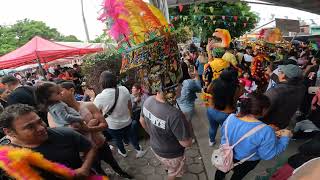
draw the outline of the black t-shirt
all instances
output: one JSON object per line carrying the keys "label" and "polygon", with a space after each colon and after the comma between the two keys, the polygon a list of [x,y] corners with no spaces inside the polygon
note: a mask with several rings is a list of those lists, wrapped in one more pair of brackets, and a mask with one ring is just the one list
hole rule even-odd
{"label": "black t-shirt", "polygon": [[63,164],[68,167],[74,169],[80,168],[82,164],[80,157],[79,152],[86,152],[90,150],[91,146],[90,141],[86,139],[83,135],[69,128],[53,128],[48,130],[48,140],[44,143],[37,147],[32,149],[33,150],[41,153],[46,159]]}
{"label": "black t-shirt", "polygon": [[[40,153],[48,160],[55,162],[60,163],[72,169],[76,169],[81,167],[82,163],[79,152],[85,152],[89,151],[91,147],[91,143],[82,135],[77,132],[72,130],[73,129],[60,127],[58,128],[54,128],[48,129],[48,140],[36,148],[32,148],[32,150]],[[41,170],[40,172],[42,177],[46,177],[43,179],[47,179],[50,177],[55,177],[55,179],[60,179],[47,172]],[[1,145],[7,145],[11,143],[4,138],[1,141]],[[2,177],[0,179],[7,179]]]}

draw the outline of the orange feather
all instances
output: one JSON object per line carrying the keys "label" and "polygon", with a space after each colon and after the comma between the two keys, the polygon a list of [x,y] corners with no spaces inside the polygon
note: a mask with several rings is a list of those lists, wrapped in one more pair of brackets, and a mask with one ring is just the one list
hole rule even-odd
{"label": "orange feather", "polygon": [[155,28],[160,27],[162,26],[160,21],[159,20],[152,12],[147,5],[148,4],[141,0],[125,0],[128,1],[132,1],[133,4],[140,9],[141,15],[145,22],[150,23],[151,27]]}

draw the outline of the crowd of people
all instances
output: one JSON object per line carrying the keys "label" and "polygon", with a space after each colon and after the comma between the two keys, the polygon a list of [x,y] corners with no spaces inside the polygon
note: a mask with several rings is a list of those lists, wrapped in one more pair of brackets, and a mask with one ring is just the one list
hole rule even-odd
{"label": "crowd of people", "polygon": [[[0,100],[1,106],[0,125],[3,135],[1,144],[27,148],[39,152],[49,160],[60,163],[76,170],[76,176],[83,177],[93,173],[106,175],[101,164],[101,160],[109,164],[118,175],[130,179],[134,177],[123,170],[113,156],[112,148],[124,158],[128,157],[125,145],[130,143],[136,151],[136,158],[144,157],[148,147],[142,147],[139,143],[140,133],[142,129],[149,135],[151,150],[160,161],[167,171],[169,180],[172,180],[183,175],[186,163],[185,150],[197,141],[191,123],[195,114],[195,102],[200,93],[207,94],[207,115],[209,124],[208,147],[226,143],[233,147],[233,161],[238,164],[234,168],[231,180],[242,179],[263,160],[270,160],[286,150],[291,138],[312,138],[313,144],[319,144],[320,119],[320,90],[314,86],[319,86],[320,73],[319,68],[320,61],[318,52],[314,51],[303,43],[293,46],[289,49],[278,47],[267,49],[262,46],[253,47],[240,45],[233,43],[227,48],[215,48],[213,41],[209,39],[207,43],[197,47],[193,44],[186,48],[181,49],[181,65],[183,76],[176,90],[176,106],[166,102],[165,95],[161,90],[151,96],[139,82],[130,87],[120,86],[118,79],[111,71],[102,71],[99,81],[101,92],[95,92],[90,88],[83,86],[80,66],[76,65],[71,68],[50,68],[43,72],[1,77]],[[289,177],[304,163],[319,156],[319,147],[306,148],[309,144],[303,144],[297,153],[284,166],[291,168],[279,168],[271,178],[275,179],[282,173]],[[227,173],[218,169],[215,174],[215,180],[224,179]],[[40,174],[47,179],[55,179],[54,175],[44,172]],[[217,132],[221,125],[221,142],[217,141]],[[302,156],[298,162],[292,160]]]}

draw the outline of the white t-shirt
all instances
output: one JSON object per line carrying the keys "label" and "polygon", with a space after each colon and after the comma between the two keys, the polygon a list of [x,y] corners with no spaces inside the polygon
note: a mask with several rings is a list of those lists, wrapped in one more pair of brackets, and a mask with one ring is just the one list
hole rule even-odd
{"label": "white t-shirt", "polygon": [[[108,124],[108,128],[111,129],[121,129],[131,124],[132,119],[131,121],[130,113],[128,107],[128,103],[131,99],[130,94],[127,88],[123,86],[119,86],[119,95],[116,106],[115,107],[111,115],[106,118],[106,120]],[[106,88],[108,89],[104,89],[101,93],[97,95],[94,101],[94,104],[101,110],[103,114],[107,113],[112,106],[113,106],[115,99],[115,89],[113,88]]]}

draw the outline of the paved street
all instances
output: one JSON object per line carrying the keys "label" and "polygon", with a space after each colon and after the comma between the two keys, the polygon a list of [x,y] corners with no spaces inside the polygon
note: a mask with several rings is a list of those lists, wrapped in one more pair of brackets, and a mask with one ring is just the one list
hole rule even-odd
{"label": "paved street", "polygon": [[[135,157],[135,152],[131,146],[127,146],[128,152],[128,157],[124,158],[116,153],[114,154],[119,163],[122,168],[126,170],[129,174],[134,175],[136,180],[165,180],[167,176],[164,169],[154,155],[151,149],[149,148],[147,154],[143,158],[137,159]],[[187,173],[183,176],[182,180],[207,180],[207,177],[201,156],[200,155],[198,146],[196,143],[186,151]],[[113,174],[109,179],[115,180],[122,179],[114,174],[114,172],[107,168],[107,172]],[[149,140],[143,140],[140,144],[144,147],[149,147]]]}
{"label": "paved street", "polygon": [[[214,180],[214,174],[216,169],[212,166],[211,161],[211,157],[212,151],[218,146],[210,147],[208,145],[208,124],[206,112],[206,108],[200,106],[197,102],[195,115],[192,122],[194,128],[197,141],[191,148],[187,149],[186,153],[187,159],[187,172],[182,178],[182,180]],[[133,151],[131,146],[127,146],[128,152],[128,157],[124,158],[120,156],[116,153],[114,153],[116,158],[122,167],[129,173],[135,176],[135,180],[165,180],[167,176],[165,171],[150,149],[148,147],[148,152],[143,158],[139,159],[135,159],[135,152]],[[267,167],[268,168],[273,167],[279,159],[287,158],[296,152],[297,146],[301,144],[301,141],[291,141],[289,147],[286,152],[282,154],[278,157],[273,160],[269,161],[261,161],[254,171],[248,174],[245,178],[245,180],[254,180],[257,175],[263,175]],[[114,174],[114,172],[108,168],[107,169],[108,174],[111,174],[110,179],[115,180],[122,179]],[[140,144],[145,148],[150,146],[148,140],[144,140]],[[217,136],[217,142],[219,142],[220,133]],[[230,177],[231,173],[227,176]]]}

